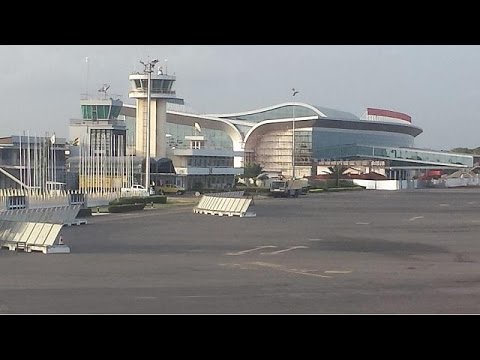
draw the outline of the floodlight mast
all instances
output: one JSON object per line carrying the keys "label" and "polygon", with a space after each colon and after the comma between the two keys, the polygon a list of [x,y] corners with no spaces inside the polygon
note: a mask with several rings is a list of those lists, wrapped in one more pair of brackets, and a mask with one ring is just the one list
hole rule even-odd
{"label": "floodlight mast", "polygon": [[145,173],[146,173],[145,180],[145,187],[148,191],[150,187],[150,118],[151,96],[151,75],[155,66],[159,59],[155,59],[146,63],[140,60],[140,63],[145,67],[144,72],[148,74],[147,89],[147,108],[146,131],[146,151],[145,158],[146,156]]}
{"label": "floodlight mast", "polygon": [[[295,102],[293,102],[293,113],[292,130],[293,134],[292,135],[292,178],[295,179]],[[296,88],[292,88],[292,97],[294,101],[295,99],[295,95],[299,93],[300,92],[294,89]]]}

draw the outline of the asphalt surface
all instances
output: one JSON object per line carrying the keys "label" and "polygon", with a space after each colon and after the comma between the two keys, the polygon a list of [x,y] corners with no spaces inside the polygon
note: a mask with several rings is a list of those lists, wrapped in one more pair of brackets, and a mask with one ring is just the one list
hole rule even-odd
{"label": "asphalt surface", "polygon": [[190,206],[173,207],[126,214],[106,214],[92,217],[87,225],[64,227],[61,233],[66,244],[71,246],[72,254],[49,254],[0,251],[0,314],[112,314],[271,314],[480,314],[480,189],[388,191],[367,191],[315,194],[289,199],[257,199],[250,209],[258,215],[254,218],[224,217],[194,214]]}

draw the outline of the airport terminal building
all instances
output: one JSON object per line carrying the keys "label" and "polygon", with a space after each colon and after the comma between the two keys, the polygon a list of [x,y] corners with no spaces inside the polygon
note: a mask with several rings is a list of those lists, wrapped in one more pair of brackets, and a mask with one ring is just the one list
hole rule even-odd
{"label": "airport terminal building", "polygon": [[[361,160],[382,161],[386,163],[385,172],[388,178],[399,180],[410,179],[416,172],[428,169],[455,168],[464,168],[473,166],[472,156],[415,148],[414,139],[424,131],[412,123],[411,117],[403,113],[382,109],[368,108],[361,117],[346,112],[298,102],[288,102],[260,109],[238,113],[201,115],[186,111],[184,105],[167,104],[167,156],[174,159],[174,165],[178,163],[176,155],[191,147],[185,137],[198,135],[195,123],[201,128],[201,134],[206,141],[205,149],[216,150],[219,156],[223,152],[235,161],[228,160],[231,175],[240,173],[245,164],[258,163],[268,172],[292,175],[294,154],[295,174],[298,177],[315,175],[316,164],[323,161],[348,160]],[[188,163],[183,162],[179,173],[185,176],[198,174],[193,157]],[[122,112],[126,117],[134,117],[135,106],[124,105]],[[224,164],[217,163],[214,169],[218,171]],[[204,169],[205,175],[211,174],[212,170]],[[205,177],[201,181],[209,181]]]}

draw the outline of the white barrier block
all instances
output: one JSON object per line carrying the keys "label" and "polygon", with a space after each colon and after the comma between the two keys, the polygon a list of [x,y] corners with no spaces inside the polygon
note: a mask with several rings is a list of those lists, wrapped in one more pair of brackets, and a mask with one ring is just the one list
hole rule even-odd
{"label": "white barrier block", "polygon": [[251,199],[244,199],[244,202],[242,207],[240,211],[240,213],[241,213],[245,214],[247,211],[250,205],[251,201]]}
{"label": "white barrier block", "polygon": [[45,242],[48,237],[48,235],[54,225],[52,224],[46,223],[42,228],[35,242],[35,245],[45,245]]}
{"label": "white barrier block", "polygon": [[70,253],[71,251],[69,246],[67,245],[54,245],[46,248],[46,253],[44,250],[44,253],[52,254],[59,253]]}
{"label": "white barrier block", "polygon": [[13,222],[13,224],[10,231],[4,240],[12,242],[14,238],[22,226],[22,223],[17,222]]}
{"label": "white barrier block", "polygon": [[26,232],[24,232],[21,240],[24,242],[27,242],[28,245],[28,240],[30,237],[34,228],[35,228],[35,223],[29,222],[27,223],[27,227],[25,231]]}
{"label": "white barrier block", "polygon": [[22,239],[24,238],[24,234],[28,227],[28,223],[26,222],[22,222],[18,224],[20,224],[20,228],[17,230],[15,235],[12,241],[17,242],[23,242]]}
{"label": "white barrier block", "polygon": [[27,244],[34,245],[44,225],[44,223],[34,223],[34,227],[28,238],[26,240]]}
{"label": "white barrier block", "polygon": [[51,227],[50,231],[47,236],[43,244],[45,246],[52,246],[54,243],[63,225],[59,224],[53,224]]}
{"label": "white barrier block", "polygon": [[203,204],[205,201],[205,196],[203,196],[200,200],[197,206],[197,208],[203,208]]}
{"label": "white barrier block", "polygon": [[256,214],[247,212],[252,200],[248,198],[239,197],[217,197],[205,196],[205,202],[199,202],[199,206],[195,207],[193,211],[195,213],[215,215],[222,216],[227,215],[229,216],[252,217],[256,216]]}

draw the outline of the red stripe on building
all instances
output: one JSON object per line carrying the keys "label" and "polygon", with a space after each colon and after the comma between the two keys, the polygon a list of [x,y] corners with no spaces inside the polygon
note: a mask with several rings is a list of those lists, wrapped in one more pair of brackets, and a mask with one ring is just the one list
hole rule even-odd
{"label": "red stripe on building", "polygon": [[367,115],[380,116],[388,117],[403,120],[411,123],[411,118],[409,115],[402,113],[389,110],[372,108],[367,108]]}

